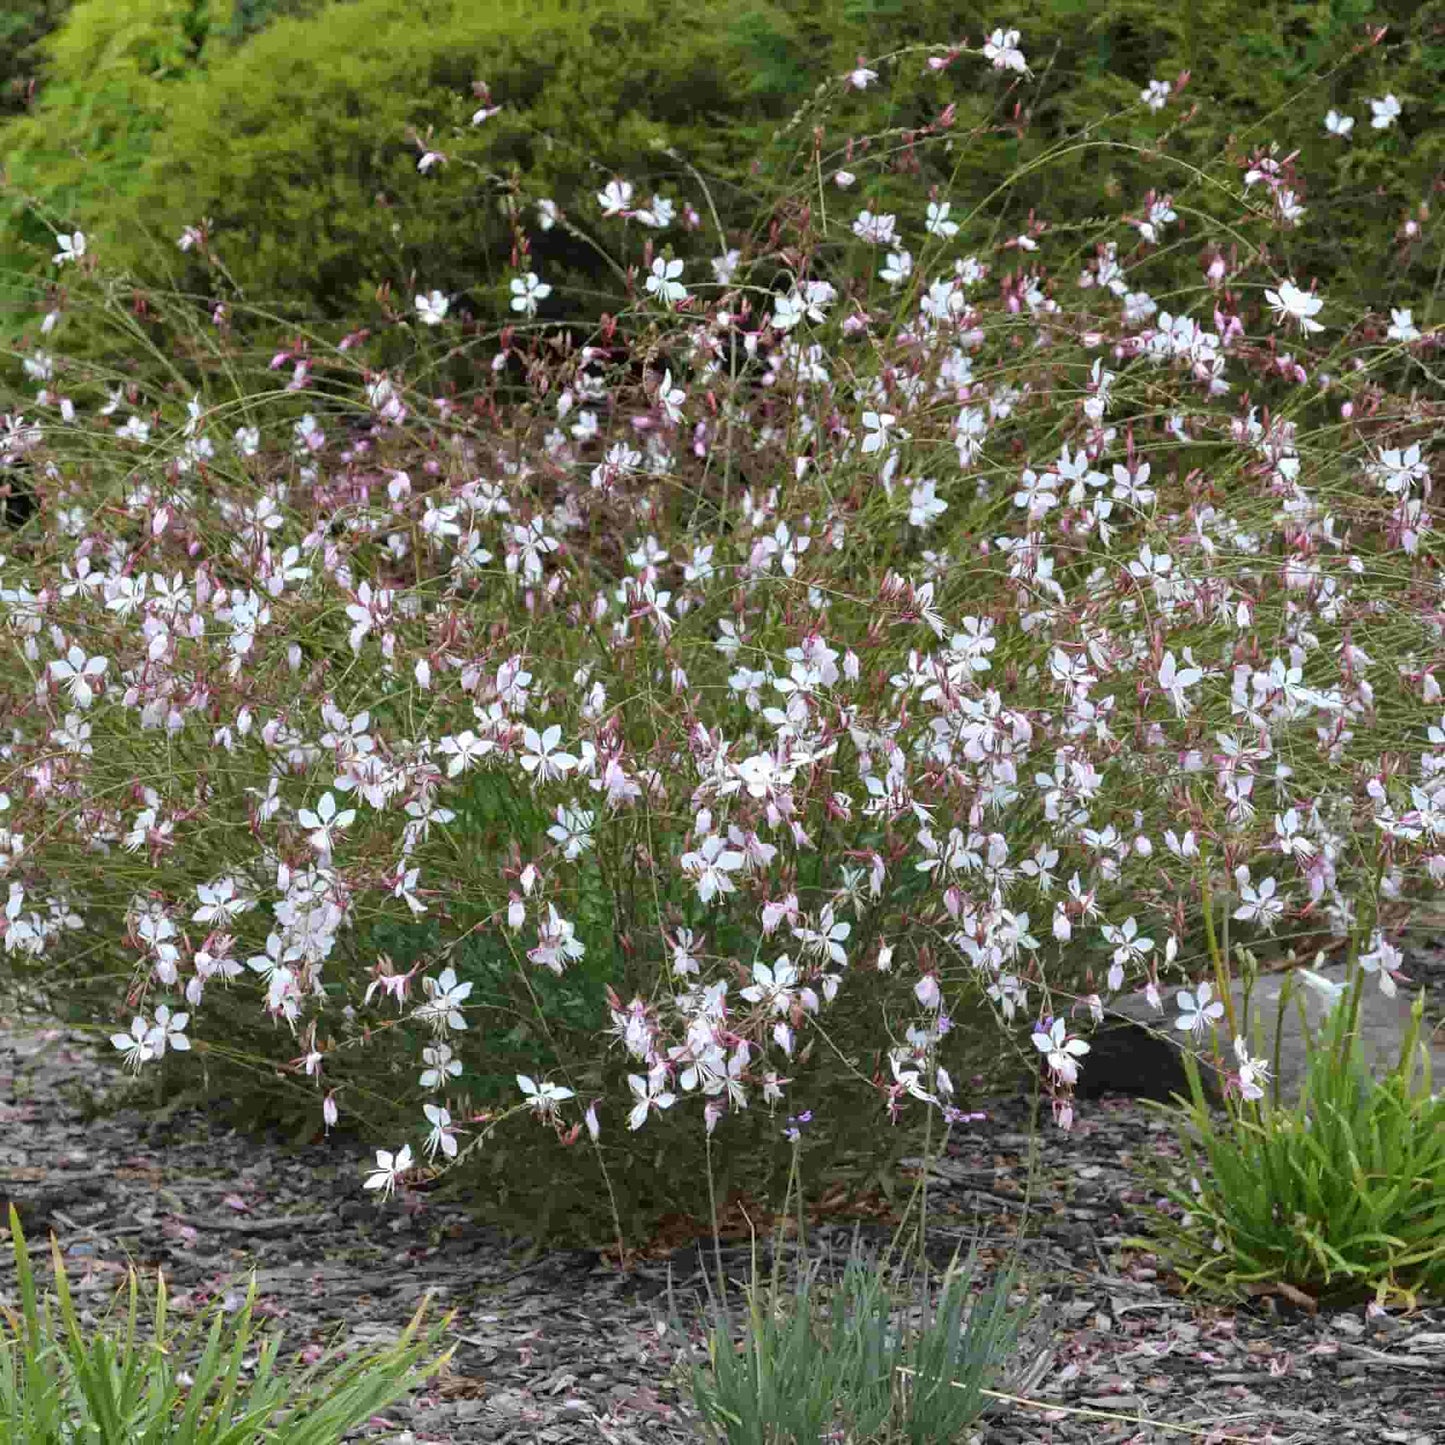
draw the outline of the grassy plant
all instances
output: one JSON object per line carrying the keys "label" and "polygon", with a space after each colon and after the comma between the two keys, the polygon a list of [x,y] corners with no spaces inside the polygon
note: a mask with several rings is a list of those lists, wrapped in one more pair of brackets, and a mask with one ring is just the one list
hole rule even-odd
{"label": "grassy plant", "polygon": [[1192,1097],[1176,1106],[1148,1102],[1178,1123],[1186,1160],[1180,1171],[1150,1171],[1178,1213],[1160,1215],[1163,1251],[1189,1286],[1225,1295],[1282,1286],[1298,1300],[1329,1303],[1445,1297],[1445,1095],[1432,1095],[1429,1053],[1417,1048],[1425,995],[1418,996],[1397,1065],[1380,1079],[1368,1071],[1354,1028],[1365,973],[1357,970],[1317,1036],[1301,1023],[1309,1058],[1298,1102],[1282,1107],[1267,1088],[1251,1099],[1227,1092],[1222,1117],[1205,1096],[1196,1060],[1185,1056]]}
{"label": "grassy plant", "polygon": [[137,1280],[133,1269],[128,1276],[128,1310],[122,1335],[104,1328],[87,1338],[77,1319],[58,1242],[51,1240],[58,1311],[48,1296],[40,1300],[20,1221],[12,1204],[8,1218],[20,1296],[20,1311],[3,1310],[8,1328],[0,1333],[0,1438],[21,1445],[64,1445],[81,1440],[105,1445],[330,1445],[446,1365],[454,1346],[423,1365],[451,1316],[419,1335],[428,1301],[424,1300],[394,1346],[338,1362],[334,1353],[288,1377],[276,1372],[278,1340],[267,1338],[251,1360],[254,1280],[241,1311],[228,1330],[216,1304],[198,1359],[188,1366],[206,1318],[198,1318],[182,1338],[167,1335],[167,1297],[163,1277],[157,1277],[152,1341],[137,1340]]}
{"label": "grassy plant", "polygon": [[916,1333],[896,1324],[897,1301],[876,1269],[853,1256],[820,1310],[813,1274],[802,1272],[793,1294],[783,1300],[774,1286],[767,1302],[759,1301],[757,1280],[749,1288],[748,1316],[741,1329],[724,1309],[709,1335],[709,1365],[693,1368],[693,1397],[712,1437],[736,1445],[811,1445],[823,1438],[875,1441],[941,1442],[955,1440],[988,1406],[980,1387],[1005,1380],[1020,1321],[1007,1302],[1012,1278],[994,1278],[981,1300],[969,1295],[976,1262],[948,1272],[932,1319]]}
{"label": "grassy plant", "polygon": [[[839,1280],[820,1295],[817,1283],[823,1260],[797,1264],[791,1289],[784,1290],[781,1278],[782,1233],[774,1240],[774,1264],[766,1288],[760,1276],[755,1235],[745,1318],[736,1322],[729,1307],[720,1265],[706,1345],[708,1364],[694,1363],[689,1373],[692,1395],[710,1439],[730,1445],[814,1445],[822,1439],[925,1445],[957,1440],[988,1408],[983,1392],[994,1384],[1019,1385],[1017,1346],[1031,1312],[1011,1298],[1018,1280],[1014,1266],[994,1270],[986,1289],[973,1290],[980,1269],[975,1252],[960,1266],[957,1249],[933,1300],[920,1228],[918,1261],[922,1274],[919,1326],[904,1323],[908,1302],[897,1289],[903,1257],[890,1281],[888,1262],[899,1236],[880,1259],[866,1263],[855,1243]],[[799,1252],[807,1249],[795,1128],[792,1171],[782,1219],[797,1189]]]}

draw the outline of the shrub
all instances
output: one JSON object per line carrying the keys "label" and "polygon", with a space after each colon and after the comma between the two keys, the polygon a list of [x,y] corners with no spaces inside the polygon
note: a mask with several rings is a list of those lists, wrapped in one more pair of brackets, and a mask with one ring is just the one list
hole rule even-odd
{"label": "shrub", "polygon": [[[56,74],[35,117],[10,135],[13,181],[44,202],[56,228],[93,231],[113,267],[190,292],[214,287],[199,249],[179,257],[175,238],[209,216],[217,253],[247,298],[309,321],[371,320],[379,283],[407,299],[418,282],[460,298],[486,323],[506,319],[515,234],[504,208],[526,212],[531,268],[553,279],[543,317],[588,323],[622,303],[619,275],[599,256],[596,192],[615,173],[634,180],[639,208],[658,190],[698,211],[700,235],[669,227],[656,238],[696,264],[715,252],[714,211],[729,244],[770,218],[750,174],[781,121],[803,200],[856,153],[883,148],[869,191],[878,210],[895,210],[903,196],[946,182],[954,216],[974,216],[1000,240],[1047,213],[1056,234],[1089,235],[1103,199],[1145,223],[1150,204],[1173,200],[1169,248],[1153,257],[1161,293],[1194,285],[1211,255],[1191,238],[1212,233],[1229,249],[1233,202],[1219,169],[1255,154],[1285,167],[1272,204],[1303,205],[1310,224],[1281,229],[1272,263],[1380,312],[1434,283],[1425,236],[1444,143],[1434,118],[1441,71],[1438,5],[1382,7],[1355,0],[1300,16],[1295,6],[1223,0],[1164,13],[1142,0],[1118,0],[1102,10],[1026,0],[1013,21],[1040,62],[1037,86],[1014,85],[997,115],[992,92],[954,86],[955,69],[925,70],[922,43],[950,33],[979,43],[995,23],[985,7],[888,0],[762,0],[748,8],[591,5],[570,0],[507,8],[433,3],[420,26],[396,0],[233,8],[228,25],[176,0],[145,0],[146,25],[126,32],[127,79],[96,92],[90,71],[100,36],[115,47],[116,6],[82,4],[52,44]],[[819,115],[811,92],[820,74],[847,72],[859,52],[880,53],[884,84],[828,97],[834,144],[814,161],[807,139]],[[543,198],[574,197],[570,225],[539,231],[529,208]],[[1396,94],[1403,110],[1385,134],[1370,134],[1369,100]],[[1152,83],[1172,85],[1188,74],[1174,104],[1156,113],[1139,98]],[[1331,136],[1319,119],[1329,106],[1357,120],[1353,137]],[[937,145],[946,109],[954,133],[971,137],[964,153]],[[1098,117],[1124,106],[1131,114],[1102,142]],[[416,186],[414,166],[431,149],[447,156]],[[1384,46],[1369,45],[1366,22],[1394,22]],[[1388,278],[1362,257],[1398,253]],[[814,253],[821,276],[839,261],[827,244]],[[468,119],[494,103],[501,108],[477,128]],[[27,222],[31,254],[49,241]],[[204,85],[174,84],[200,67]],[[1052,151],[1072,164],[1043,164]]]}
{"label": "shrub", "polygon": [[[1189,978],[1210,896],[1264,937],[1319,927],[1369,937],[1388,903],[1445,876],[1438,844],[1439,536],[1428,449],[1439,405],[1390,393],[1379,378],[1425,366],[1438,339],[1312,294],[1262,261],[1282,220],[1234,178],[1240,256],[1162,306],[1148,294],[1166,238],[1119,258],[1124,222],[1100,221],[1089,249],[948,230],[920,195],[906,214],[818,208],[764,168],[779,225],[712,275],[655,256],[636,298],[581,348],[553,341],[523,307],[469,396],[435,395],[436,366],[464,332],[423,289],[394,330],[404,365],[361,377],[371,434],[339,447],[311,410],[314,371],[356,379],[352,355],[306,334],[268,362],[163,297],[143,329],[88,255],[61,323],[87,307],[152,356],[128,393],[88,368],[24,357],[48,409],[63,384],[76,418],[9,423],[6,453],[26,455],[40,510],[17,535],[1,598],[17,664],[0,680],[12,726],[5,957],[48,991],[120,967],[131,1031],[112,1036],[132,1066],[174,1062],[192,1012],[208,1059],[296,1054],[281,1066],[321,1118],[420,1120],[435,1167],[533,1153],[518,1190],[608,1190],[615,1217],[654,1212],[667,1190],[700,1189],[696,1152],[722,1127],[739,1172],[764,1165],[774,1105],[817,1101],[819,1150],[878,1130],[854,1099],[871,1093],[893,1119],[920,1101],[955,1121],[977,1063],[961,1021],[987,1007],[1016,1053],[1043,1059],[1065,1124],[1086,1020],[1105,994]],[[413,1178],[411,1144],[379,1156],[372,1188]],[[390,1074],[428,1037],[437,1052],[400,1098]],[[195,394],[165,337],[188,327]],[[549,1127],[513,1143],[502,1122],[522,1111]],[[601,988],[609,1052],[574,1044],[596,1022]],[[889,167],[859,158],[862,199]]]}
{"label": "shrub", "polygon": [[62,14],[47,15],[45,30],[30,49],[41,62],[41,89],[27,112],[8,120],[3,129],[6,187],[0,199],[0,266],[33,270],[49,259],[54,231],[74,230],[69,218],[98,213],[132,190],[147,154],[161,132],[169,98],[203,73],[210,60],[212,28],[228,5],[199,0],[74,0]]}
{"label": "shrub", "polygon": [[[748,91],[745,48],[730,40],[722,5],[581,4],[571,0],[480,7],[455,0],[433,0],[421,9],[392,0],[355,0],[311,17],[278,19],[209,73],[206,83],[174,98],[128,208],[109,208],[98,236],[117,265],[158,279],[156,248],[170,261],[183,226],[211,217],[217,248],[246,298],[295,305],[310,320],[358,319],[371,313],[380,279],[401,290],[423,280],[450,293],[473,292],[483,313],[506,312],[504,275],[514,236],[502,203],[521,176],[530,195],[591,196],[618,170],[671,191],[684,178],[696,206],[704,203],[683,166],[655,149],[663,139],[709,173],[743,179],[758,135],[718,123]],[[534,238],[532,262],[584,297],[601,279],[586,241],[558,228]],[[418,161],[432,148],[449,155],[417,184]],[[500,110],[473,126],[469,118],[490,106],[472,82],[484,81]],[[181,284],[199,279],[192,265]],[[543,314],[560,315],[561,299]]]}

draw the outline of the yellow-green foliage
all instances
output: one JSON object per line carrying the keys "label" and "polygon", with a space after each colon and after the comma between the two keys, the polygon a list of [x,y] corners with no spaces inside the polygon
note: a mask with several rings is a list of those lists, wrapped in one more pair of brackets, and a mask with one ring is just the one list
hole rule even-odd
{"label": "yellow-green foliage", "polygon": [[8,121],[0,135],[9,187],[0,201],[0,266],[23,266],[54,251],[46,221],[27,212],[28,197],[40,200],[59,230],[112,206],[114,191],[125,192],[135,180],[156,132],[162,126],[171,92],[202,74],[216,45],[207,45],[213,33],[233,25],[232,0],[76,0],[60,23],[34,45],[44,86],[31,110]]}
{"label": "yellow-green foliage", "polygon": [[[49,44],[52,75],[40,113],[3,134],[13,180],[54,207],[56,228],[80,225],[108,262],[190,292],[227,294],[199,257],[175,249],[182,227],[212,218],[217,252],[250,302],[288,304],[297,318],[362,323],[375,316],[374,288],[388,280],[405,305],[414,289],[441,289],[491,321],[505,316],[514,258],[503,193],[556,198],[585,233],[617,255],[622,228],[601,222],[593,194],[615,173],[635,181],[640,205],[657,189],[700,210],[703,233],[654,237],[688,260],[687,281],[708,280],[705,259],[722,249],[700,183],[656,145],[663,140],[706,176],[731,245],[760,215],[753,163],[797,151],[790,180],[799,193],[817,192],[808,157],[814,85],[870,56],[952,38],[978,47],[1003,19],[992,5],[931,0],[427,0],[81,0]],[[1081,256],[1101,232],[1088,218],[1142,213],[1148,187],[1172,192],[1180,218],[1142,283],[1157,295],[1200,282],[1199,213],[1236,219],[1243,168],[1227,161],[1275,140],[1317,192],[1337,181],[1342,199],[1327,209],[1305,189],[1306,221],[1296,232],[1255,227],[1281,270],[1332,289],[1348,281],[1354,303],[1411,305],[1434,284],[1428,245],[1402,246],[1395,233],[1429,194],[1445,155],[1436,96],[1445,59],[1445,5],[1348,0],[1204,0],[1171,9],[1146,0],[1020,0],[1008,10],[1037,81],[990,69],[975,56],[933,75],[917,50],[880,63],[882,83],[835,104],[828,138],[884,136],[848,163],[866,178],[850,195],[824,189],[830,216],[899,206],[901,227],[917,237],[917,177],[877,174],[869,158],[885,152],[899,172],[918,167],[974,226],[972,245],[1017,234],[1030,213],[1075,227]],[[554,287],[542,317],[595,316],[621,302],[619,276],[588,242],[559,228],[543,234],[526,208],[532,268]],[[1158,115],[1138,104],[1144,84],[1189,70],[1191,84]],[[1294,101],[1300,87],[1365,41],[1369,24],[1390,24],[1390,34]],[[1390,90],[1405,110],[1392,130],[1372,131],[1368,100]],[[1320,121],[1331,104],[1357,117],[1349,143],[1327,136]],[[474,80],[486,81],[501,112],[473,128]],[[1089,129],[1121,107],[1134,108],[1103,149]],[[953,102],[955,143],[918,133]],[[423,176],[415,169],[426,137],[452,159]],[[30,222],[31,255],[48,262],[50,234]],[[805,110],[776,149],[772,135],[802,105]],[[1114,223],[1109,232],[1127,256],[1134,234]],[[627,260],[639,258],[641,228],[631,225]],[[825,177],[846,161],[836,149],[822,157]],[[1028,132],[1009,129],[1017,101]]]}
{"label": "yellow-green foliage", "polygon": [[70,0],[10,0],[0,12],[0,116],[23,112],[29,100],[29,87],[38,69],[36,53],[42,40],[60,24]]}
{"label": "yellow-green foliage", "polygon": [[[512,176],[521,177],[530,195],[591,196],[618,170],[634,178],[682,178],[689,200],[706,205],[682,166],[654,149],[658,140],[669,141],[706,173],[744,177],[756,141],[730,124],[751,82],[745,46],[730,34],[725,0],[506,1],[481,7],[468,0],[356,0],[307,19],[281,19],[211,70],[204,83],[175,96],[129,205],[92,224],[109,258],[153,278],[162,264],[181,264],[174,242],[184,225],[212,218],[216,249],[249,301],[300,297],[308,315],[336,319],[365,311],[380,280],[456,294],[478,285],[504,297],[512,235],[499,201]],[[597,257],[560,229],[537,241],[531,266],[560,280],[597,271]],[[473,128],[476,80],[485,81],[504,110]],[[416,140],[429,133],[451,162],[420,175]],[[583,228],[596,230],[597,211],[578,207]],[[155,245],[138,234],[144,220]]]}

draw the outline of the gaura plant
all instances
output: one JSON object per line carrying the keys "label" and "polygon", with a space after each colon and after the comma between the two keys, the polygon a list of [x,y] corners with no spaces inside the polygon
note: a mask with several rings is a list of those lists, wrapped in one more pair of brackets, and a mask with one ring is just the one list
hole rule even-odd
{"label": "gaura plant", "polygon": [[[404,360],[382,373],[352,364],[365,336],[291,330],[255,355],[234,348],[235,298],[136,297],[72,227],[56,232],[66,293],[38,296],[40,338],[16,355],[30,386],[0,430],[0,458],[25,475],[36,508],[0,564],[4,960],[53,994],[121,961],[125,986],[106,984],[105,1029],[130,1068],[231,1058],[303,1091],[319,1128],[350,1112],[382,1147],[363,1182],[378,1193],[473,1159],[516,1114],[592,1151],[609,1187],[661,1172],[665,1138],[739,1128],[804,1089],[866,1091],[890,1123],[921,1108],[956,1120],[970,1067],[959,1023],[979,1014],[1046,1075],[1063,1126],[1106,997],[1191,984],[1197,1014],[1212,1011],[1199,882],[1258,940],[1368,928],[1377,955],[1410,897],[1445,880],[1442,551],[1432,449],[1441,428],[1427,296],[1380,317],[1289,272],[1289,237],[1311,214],[1285,133],[1326,75],[1205,170],[1170,155],[1184,81],[1151,85],[1134,109],[1158,154],[1158,183],[1098,218],[1013,213],[1007,186],[955,215],[947,181],[970,148],[948,89],[972,65],[1003,92],[980,129],[1015,124],[1029,69],[1018,31],[999,29],[980,47],[915,47],[826,82],[794,121],[801,146],[752,234],[722,235],[707,274],[678,269],[667,228],[706,223],[705,180],[685,208],[614,177],[578,197],[507,196],[518,252],[508,328],[476,336],[464,303],[419,279],[377,307]],[[549,225],[615,254],[626,302],[590,337],[546,335],[528,245]],[[927,127],[869,141],[828,131],[831,103],[915,63],[940,87]],[[126,363],[70,366],[57,351],[79,306],[115,328]],[[875,191],[924,151],[945,176],[909,209],[884,210]],[[1151,295],[1160,263],[1197,247],[1194,284]],[[390,1100],[364,1063],[391,1045],[410,1082]],[[443,355],[481,361],[473,393],[434,385]],[[1093,133],[1063,141],[1043,163],[1074,166],[1111,143]],[[225,241],[198,218],[176,244],[214,252],[223,294]],[[430,939],[398,968],[378,931]],[[1205,191],[1234,210],[1223,223],[1191,205]],[[533,1051],[527,1067],[495,1068],[502,1046]],[[367,430],[337,444],[337,407]],[[1393,112],[1362,144],[1396,144]]]}

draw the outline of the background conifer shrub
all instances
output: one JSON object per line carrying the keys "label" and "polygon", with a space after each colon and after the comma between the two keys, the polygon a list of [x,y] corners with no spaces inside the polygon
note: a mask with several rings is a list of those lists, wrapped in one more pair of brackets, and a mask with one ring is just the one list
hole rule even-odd
{"label": "background conifer shrub", "polygon": [[[726,7],[716,3],[506,3],[482,7],[455,0],[433,0],[419,7],[394,0],[357,0],[305,17],[277,19],[170,105],[165,127],[140,173],[129,214],[117,213],[104,232],[113,262],[157,275],[134,222],[143,219],[169,257],[182,226],[209,215],[228,267],[248,297],[296,302],[309,320],[356,318],[374,303],[377,281],[412,277],[453,294],[497,286],[513,237],[499,203],[517,175],[534,195],[591,195],[617,171],[672,189],[683,168],[655,149],[661,140],[710,172],[744,178],[756,136],[732,129],[741,96],[749,96],[748,50],[729,36]],[[536,242],[531,266],[585,289],[598,260],[559,228]],[[431,146],[452,156],[417,185],[418,142],[431,133]],[[470,117],[489,106],[471,87],[482,80],[501,109],[473,127]],[[755,115],[782,105],[748,101]]]}
{"label": "background conifer shrub", "polygon": [[[43,199],[60,231],[77,225],[143,282],[209,294],[216,286],[199,251],[176,251],[182,227],[213,219],[216,252],[247,298],[309,323],[375,318],[380,282],[406,303],[415,285],[439,289],[487,324],[507,320],[514,231],[505,209],[568,196],[569,226],[530,230],[528,265],[554,287],[538,317],[588,322],[628,301],[594,195],[615,174],[633,181],[638,208],[657,193],[697,209],[700,231],[630,229],[698,265],[718,251],[713,207],[731,246],[769,224],[752,172],[764,152],[795,156],[793,180],[814,210],[892,209],[922,184],[947,185],[953,220],[976,215],[997,240],[1025,232],[1032,213],[1079,229],[1081,256],[1092,246],[1092,216],[1127,205],[1143,222],[1152,201],[1171,197],[1176,218],[1161,227],[1177,285],[1194,285],[1208,259],[1191,237],[1234,211],[1219,181],[1234,183],[1267,139],[1295,161],[1307,223],[1270,243],[1276,265],[1380,310],[1429,288],[1430,202],[1445,162],[1437,98],[1445,62],[1445,5],[1215,1],[1163,12],[1145,0],[1025,0],[1012,11],[1036,79],[997,71],[983,84],[958,85],[953,69],[927,70],[919,46],[950,34],[979,43],[997,23],[988,7],[931,0],[756,0],[751,4],[568,0],[477,6],[457,0],[234,1],[80,0],[46,43],[46,80],[34,113],[5,128],[13,192],[0,231],[0,259],[48,260],[52,237],[19,207],[18,192]],[[847,136],[889,161],[864,191],[839,192],[830,181],[850,164]],[[881,56],[882,83],[817,87],[856,68],[859,52]],[[1372,132],[1369,100],[1390,93],[1402,108],[1386,134]],[[821,103],[830,107],[832,142],[815,160],[807,143]],[[917,143],[944,128],[972,136],[965,155]],[[1186,71],[1189,82],[1156,111],[1139,99],[1153,81],[1173,88]],[[1356,120],[1352,136],[1330,135],[1319,119],[1331,107]],[[1127,105],[1134,111],[1100,143],[1097,118]],[[1322,73],[1314,105],[1288,104],[1312,73]],[[428,147],[449,156],[417,184],[416,165]],[[1390,25],[1384,45],[1366,46],[1369,25]],[[1267,186],[1254,185],[1261,211],[1272,206]],[[824,249],[820,275],[842,259]],[[1395,255],[1388,272],[1367,258]]]}
{"label": "background conifer shrub", "polygon": [[[241,37],[229,0],[72,0],[68,5],[30,0],[28,22],[16,33],[16,49],[6,49],[0,32],[0,63],[22,82],[21,100],[10,99],[0,152],[5,156],[6,189],[0,196],[0,265],[48,263],[52,234],[28,203],[38,198],[63,231],[90,223],[131,189],[165,121],[171,94],[204,73],[230,33]],[[25,104],[24,87],[32,77],[39,84]]]}

